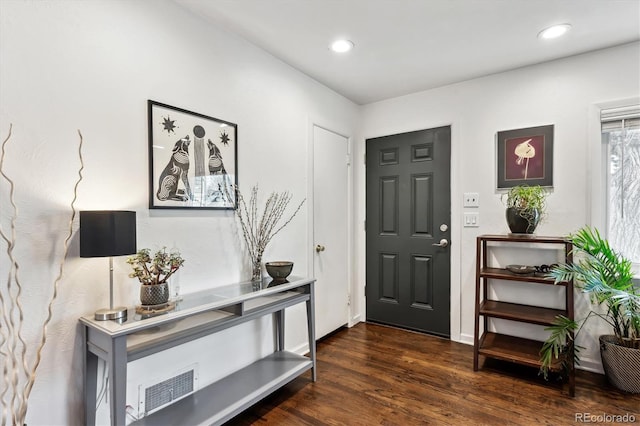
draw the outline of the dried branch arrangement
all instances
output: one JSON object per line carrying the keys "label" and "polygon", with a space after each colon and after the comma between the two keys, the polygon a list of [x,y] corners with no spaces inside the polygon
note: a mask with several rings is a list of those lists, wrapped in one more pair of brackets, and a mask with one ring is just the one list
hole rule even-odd
{"label": "dried branch arrangement", "polygon": [[267,245],[296,215],[306,200],[302,200],[295,210],[283,224],[279,225],[282,221],[287,207],[293,196],[287,191],[279,193],[273,191],[267,199],[260,217],[258,213],[258,184],[251,189],[251,195],[247,204],[239,189],[235,186],[236,198],[238,203],[236,213],[239,219],[247,248],[252,264],[252,281],[261,280],[261,266],[263,253]]}
{"label": "dried branch arrangement", "polygon": [[9,185],[9,197],[12,213],[10,220],[10,232],[5,231],[0,222],[0,236],[7,246],[6,253],[10,265],[5,285],[0,285],[0,358],[2,362],[2,377],[0,381],[0,399],[2,403],[1,425],[25,425],[29,397],[36,378],[36,372],[41,361],[43,349],[47,340],[47,328],[53,316],[53,307],[58,291],[58,287],[62,277],[69,244],[73,231],[73,224],[76,214],[75,204],[79,184],[82,180],[82,172],[84,165],[82,154],[83,137],[78,129],[78,134],[80,139],[78,150],[80,165],[78,172],[78,178],[73,189],[73,199],[70,206],[71,212],[67,235],[63,244],[63,256],[59,265],[58,274],[53,283],[52,293],[47,306],[47,316],[42,325],[40,341],[34,354],[28,350],[22,331],[25,320],[24,310],[21,302],[22,286],[19,276],[19,264],[13,253],[16,243],[16,223],[18,216],[18,209],[14,200],[15,186],[14,181],[5,174],[4,164],[7,145],[11,137],[12,126],[10,125],[8,134],[2,145],[0,157],[0,175]]}

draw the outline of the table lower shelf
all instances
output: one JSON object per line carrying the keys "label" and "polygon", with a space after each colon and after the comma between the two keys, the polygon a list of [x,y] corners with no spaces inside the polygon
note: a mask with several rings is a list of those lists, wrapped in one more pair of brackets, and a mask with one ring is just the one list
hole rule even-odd
{"label": "table lower shelf", "polygon": [[[480,342],[478,352],[481,355],[512,362],[533,367],[541,367],[540,356],[540,351],[544,342],[495,333],[486,332]],[[559,371],[561,368],[561,362],[557,359],[551,366],[551,371]]]}
{"label": "table lower shelf", "polygon": [[309,358],[285,351],[280,351],[272,354],[208,386],[181,400],[135,422],[131,425],[141,426],[146,425],[152,426],[171,425],[202,425],[221,424],[313,367],[313,363]]}

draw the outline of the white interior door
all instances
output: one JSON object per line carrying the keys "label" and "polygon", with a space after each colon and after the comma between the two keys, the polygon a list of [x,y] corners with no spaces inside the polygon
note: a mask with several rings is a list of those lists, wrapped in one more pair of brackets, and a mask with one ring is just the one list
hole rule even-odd
{"label": "white interior door", "polygon": [[314,125],[313,130],[313,238],[314,252],[313,273],[317,280],[315,285],[316,317],[316,337],[320,338],[348,323],[349,310],[348,235],[349,230],[348,219],[349,174],[348,169],[349,139],[341,135]]}

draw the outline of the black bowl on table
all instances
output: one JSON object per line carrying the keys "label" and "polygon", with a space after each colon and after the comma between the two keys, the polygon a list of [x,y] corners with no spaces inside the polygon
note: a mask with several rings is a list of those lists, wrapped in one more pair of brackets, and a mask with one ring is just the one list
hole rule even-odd
{"label": "black bowl on table", "polygon": [[273,279],[275,283],[283,283],[287,282],[287,278],[290,274],[292,270],[293,266],[293,262],[289,261],[276,261],[272,262],[266,262],[265,267],[267,272]]}

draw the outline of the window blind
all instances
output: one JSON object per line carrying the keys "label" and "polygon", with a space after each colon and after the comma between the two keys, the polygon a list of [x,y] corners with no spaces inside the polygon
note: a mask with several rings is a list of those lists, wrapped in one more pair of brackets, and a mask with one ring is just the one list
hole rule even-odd
{"label": "window blind", "polygon": [[631,119],[635,118],[640,119],[640,105],[631,105],[633,106],[628,106],[616,108],[606,109],[601,110],[601,122],[620,121],[626,119]]}

